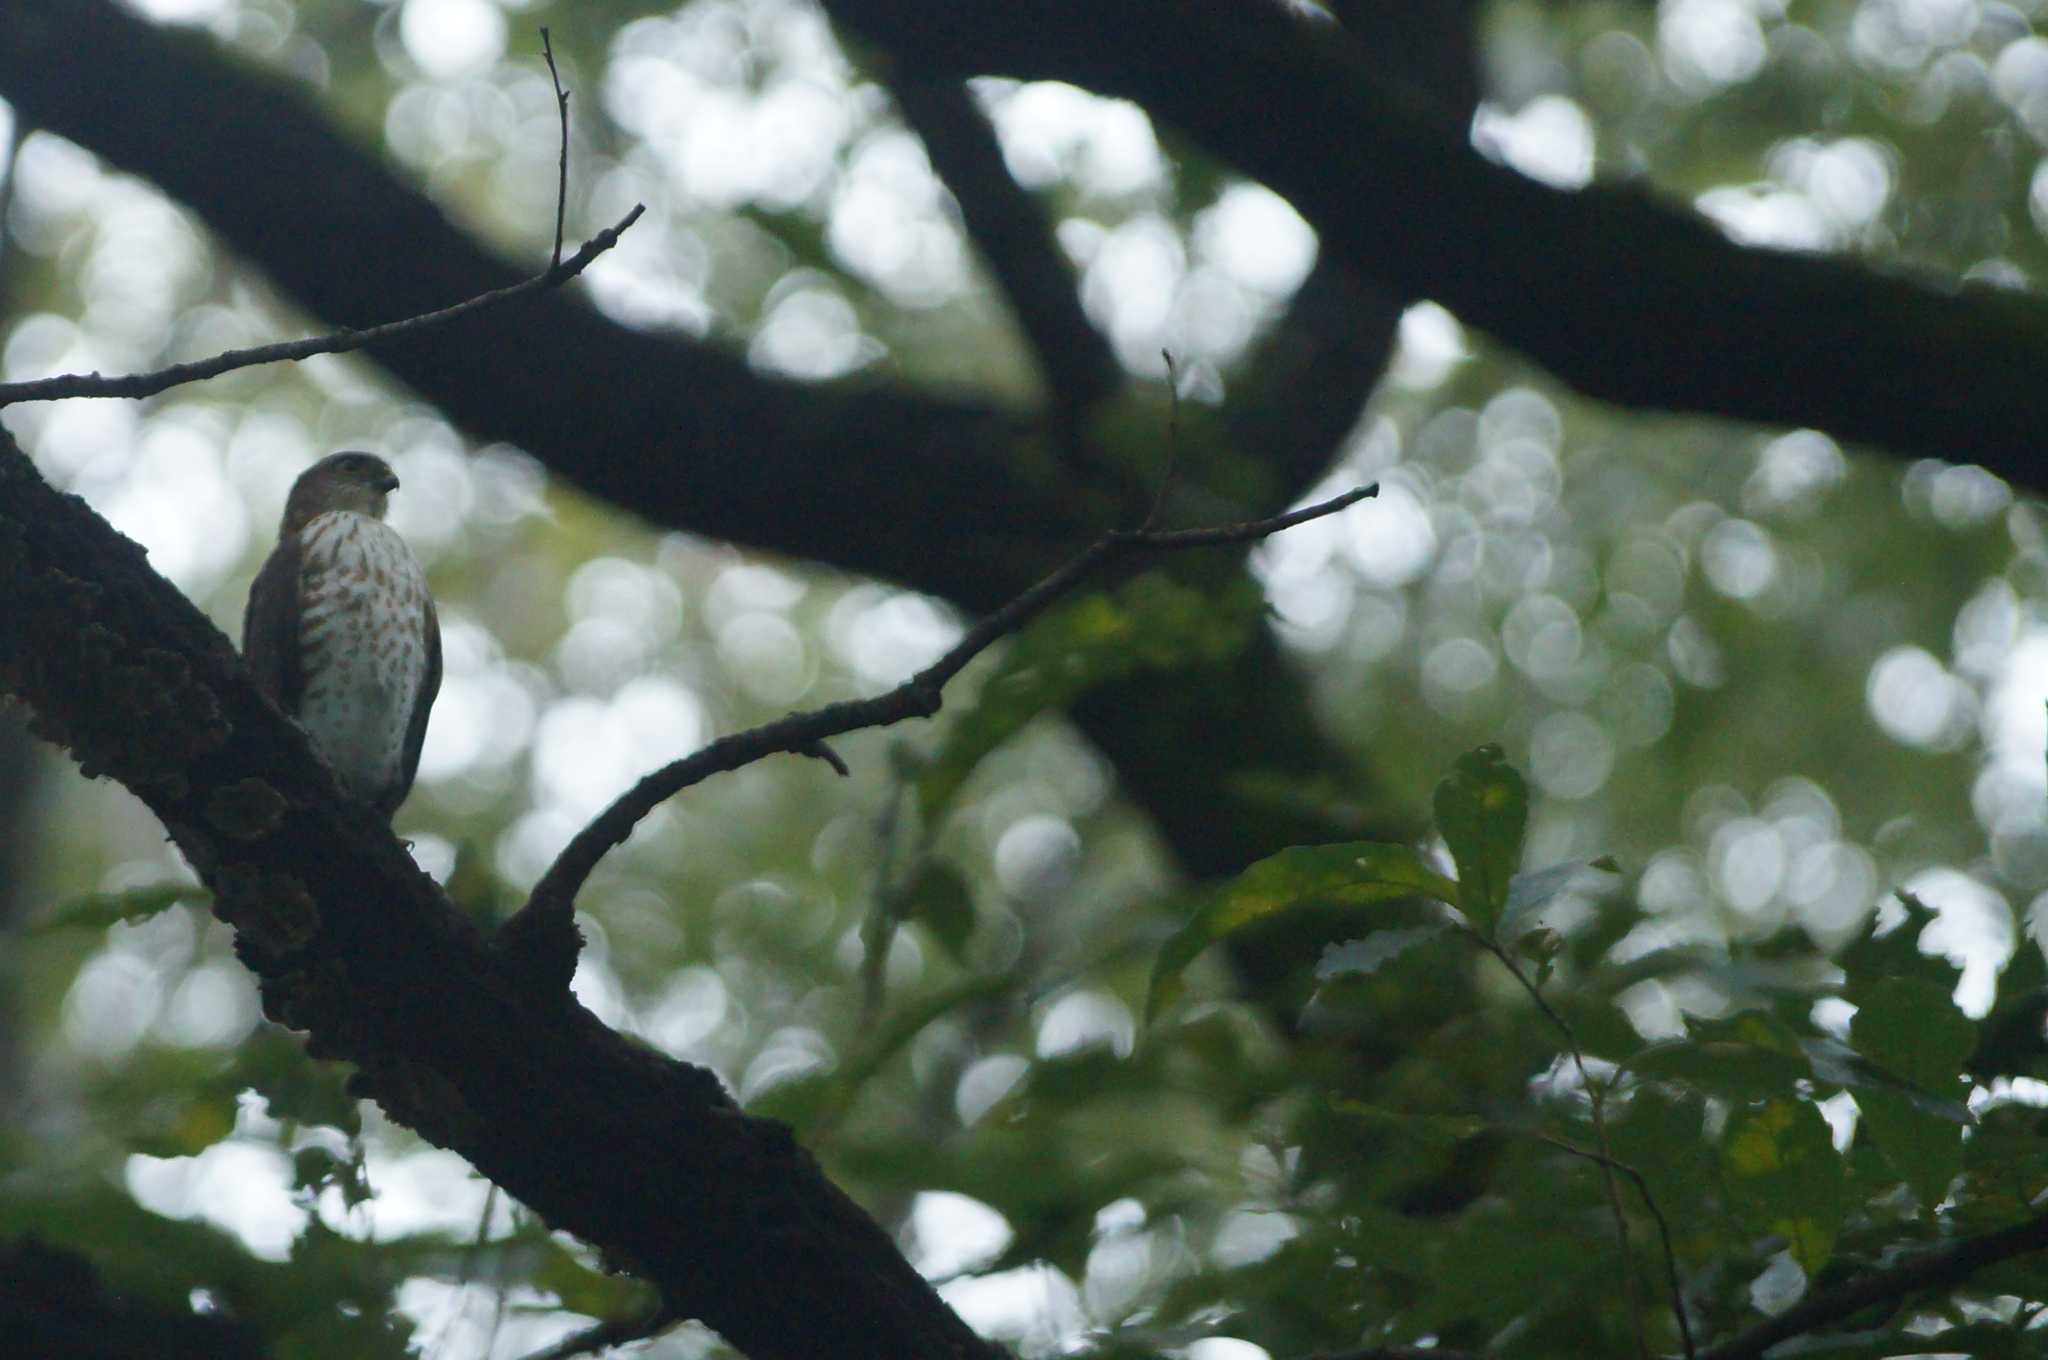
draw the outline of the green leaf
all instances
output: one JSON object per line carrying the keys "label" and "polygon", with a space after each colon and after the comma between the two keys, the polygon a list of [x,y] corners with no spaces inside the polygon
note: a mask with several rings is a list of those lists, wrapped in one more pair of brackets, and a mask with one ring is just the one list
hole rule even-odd
{"label": "green leaf", "polygon": [[31,936],[44,935],[70,929],[104,929],[117,923],[142,921],[153,917],[183,902],[201,902],[209,900],[208,891],[196,885],[178,884],[157,884],[115,893],[91,894],[73,898],[59,904],[28,926],[24,933]]}
{"label": "green leaf", "polygon": [[1886,912],[1873,913],[1870,930],[1837,955],[1837,962],[1847,975],[1845,994],[1850,1001],[1862,1004],[1862,990],[1890,978],[1911,978],[1954,991],[1961,971],[1943,955],[1923,953],[1920,943],[1925,930],[1938,915],[1910,891],[1899,890],[1894,894],[1904,909],[1904,918],[1878,932]]}
{"label": "green leaf", "polygon": [[903,892],[903,919],[921,922],[954,960],[959,961],[977,923],[971,891],[964,877],[952,866],[940,860],[927,857]]}
{"label": "green leaf", "polygon": [[1770,1013],[1753,1009],[1725,1019],[1691,1023],[1687,1038],[1653,1045],[1628,1063],[1628,1070],[1643,1078],[1680,1080],[1703,1093],[1734,1101],[1791,1097],[1803,1081],[1857,1092],[1860,1105],[1867,1091],[1903,1100],[1926,1115],[1960,1127],[1974,1122],[1966,1105],[1915,1084],[1847,1045],[1823,1036],[1801,1036]]}
{"label": "green leaf", "polygon": [[1437,826],[1449,849],[1460,874],[1458,904],[1475,926],[1490,934],[1509,900],[1509,885],[1519,865],[1528,812],[1527,786],[1519,772],[1507,762],[1499,745],[1487,744],[1460,757],[1435,792],[1433,808]]}
{"label": "green leaf", "polygon": [[1566,861],[1543,869],[1514,874],[1509,882],[1505,906],[1497,926],[1497,933],[1502,939],[1517,940],[1526,933],[1538,912],[1583,876],[1595,873],[1611,876],[1619,873],[1619,867],[1611,857],[1604,856],[1596,859]]}
{"label": "green leaf", "polygon": [[1421,896],[1455,904],[1458,887],[1428,865],[1410,847],[1376,842],[1350,842],[1326,845],[1291,847],[1252,865],[1236,878],[1212,891],[1195,917],[1163,945],[1152,974],[1145,1013],[1148,1022],[1172,995],[1184,970],[1209,946],[1246,927],[1293,909],[1335,905],[1354,906]]}
{"label": "green leaf", "polygon": [[1330,1104],[1332,1109],[1375,1130],[1387,1132],[1433,1145],[1447,1147],[1486,1132],[1490,1126],[1485,1120],[1474,1117],[1411,1114],[1344,1097],[1331,1097]]}
{"label": "green leaf", "polygon": [[[1851,1027],[1851,1039],[1857,1050],[1918,1087],[1936,1093],[1956,1090],[1961,1067],[1975,1047],[1976,1027],[1955,1009],[1948,990],[1932,983],[1894,978],[1867,989]],[[1959,1122],[1929,1110],[1903,1093],[1874,1090],[1856,1095],[1867,1129],[1887,1162],[1908,1182],[1926,1212],[1942,1202],[1963,1164],[1962,1131]]]}
{"label": "green leaf", "polygon": [[1792,1097],[1800,1082],[1811,1079],[1811,1066],[1799,1048],[1798,1039],[1781,1022],[1763,1011],[1749,1011],[1721,1020],[1692,1022],[1686,1038],[1652,1045],[1627,1063],[1627,1070],[1644,1079],[1679,1081],[1700,1093],[1735,1102]]}
{"label": "green leaf", "polygon": [[1362,938],[1326,946],[1316,968],[1317,980],[1324,981],[1343,976],[1367,976],[1410,949],[1434,938],[1449,928],[1448,922],[1434,921],[1411,927],[1376,931]]}
{"label": "green leaf", "polygon": [[1262,613],[1263,599],[1248,580],[1219,595],[1191,587],[1159,571],[1134,578],[1115,591],[1080,596],[1040,618],[1016,637],[971,706],[950,725],[941,746],[915,780],[919,808],[928,823],[943,812],[978,763],[1043,713],[1066,706],[1097,685],[1144,670],[1175,668],[1196,660],[1221,658],[1241,647]]}
{"label": "green leaf", "polygon": [[[1865,1091],[1903,1100],[1929,1116],[1961,1128],[1975,1122],[1966,1104],[1957,1099],[1944,1097],[1903,1078],[1850,1047],[1827,1037],[1802,1038],[1800,1046],[1817,1081],[1858,1092],[1859,1104]],[[1953,1071],[1941,1087],[1952,1090],[1955,1084]]]}
{"label": "green leaf", "polygon": [[1784,1236],[1792,1254],[1811,1280],[1828,1260],[1843,1219],[1843,1168],[1825,1120],[1811,1103],[1795,1099],[1774,1099],[1761,1104],[1738,1106],[1731,1114],[1721,1142],[1721,1166],[1731,1208],[1753,1229]]}
{"label": "green leaf", "polygon": [[265,1101],[270,1117],[289,1123],[330,1126],[352,1136],[361,1131],[360,1102],[347,1089],[347,1072],[333,1063],[316,1061],[308,1055],[297,1038],[282,1030],[267,1029],[256,1032],[237,1050],[230,1074],[234,1089],[253,1088]]}

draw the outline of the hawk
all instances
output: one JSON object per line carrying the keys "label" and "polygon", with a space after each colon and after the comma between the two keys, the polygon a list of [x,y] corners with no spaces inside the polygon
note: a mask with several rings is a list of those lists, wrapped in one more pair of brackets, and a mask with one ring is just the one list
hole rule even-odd
{"label": "hawk", "polygon": [[428,717],[442,677],[440,631],[424,573],[402,538],[382,521],[389,493],[400,484],[388,463],[368,452],[344,451],[322,458],[297,479],[288,496],[276,545],[252,584],[244,619],[243,651],[261,689],[302,727],[346,791],[390,817],[407,795],[415,777]]}

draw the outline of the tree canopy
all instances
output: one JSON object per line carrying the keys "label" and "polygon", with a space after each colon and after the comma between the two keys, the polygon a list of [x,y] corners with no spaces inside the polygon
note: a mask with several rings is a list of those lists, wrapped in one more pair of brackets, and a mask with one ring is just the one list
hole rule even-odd
{"label": "tree canopy", "polygon": [[[866,1],[12,0],[0,8],[0,694],[0,1324],[48,1356],[1003,1355],[2027,1355],[2048,1326],[2042,903],[2048,900],[2048,477],[2048,44],[2035,0],[1328,0],[1030,0],[976,7]],[[230,638],[293,476],[322,453],[354,446],[397,468],[391,520],[430,569],[447,665],[416,788],[394,824],[352,802],[249,677]],[[341,329],[311,357],[133,384],[96,382]],[[353,335],[510,289],[458,315]]]}

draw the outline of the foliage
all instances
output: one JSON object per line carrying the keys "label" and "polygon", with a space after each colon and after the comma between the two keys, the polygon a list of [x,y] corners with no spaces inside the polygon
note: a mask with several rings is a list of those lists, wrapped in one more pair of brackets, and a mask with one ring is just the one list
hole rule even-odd
{"label": "foliage", "polygon": [[[1602,408],[1444,321],[1437,350],[1413,343],[1330,474],[1386,486],[1369,516],[1276,540],[1222,588],[1154,572],[1077,598],[1010,643],[935,726],[845,742],[853,781],[795,762],[755,767],[665,808],[585,893],[583,1002],[657,1049],[704,1064],[798,1135],[934,1272],[1030,1302],[976,1321],[1024,1344],[1138,1354],[1231,1335],[1282,1357],[1387,1342],[1528,1354],[1622,1354],[1657,1351],[1734,1336],[1794,1302],[2037,1214],[2048,1179],[2041,1003],[2048,981],[2025,908],[2048,892],[2038,699],[2048,548],[2038,508],[1967,465],[1892,466],[1809,431],[1760,433]],[[254,1320],[278,1356],[504,1355],[643,1303],[632,1286],[356,1100],[347,1077],[263,1023],[226,931],[118,795],[69,783],[52,795],[5,979],[23,1061],[0,1126],[0,1232],[76,1247],[126,1290]],[[450,632],[450,745],[399,827],[480,917],[518,903],[548,845],[635,772],[703,736],[873,688],[958,626],[943,607],[884,587],[628,524],[350,366],[238,378],[115,417],[37,416],[24,441],[230,623],[264,533],[204,545],[150,517],[125,488],[205,484],[215,523],[273,516],[281,449],[357,443],[404,450],[407,487],[439,487],[458,512],[405,525],[430,559]],[[1695,200],[1740,229],[1896,267],[2022,283],[2048,270],[2033,6],[1915,7],[1831,0],[1787,5],[1494,4],[1485,23],[1496,115],[1568,104],[1599,167]],[[1028,399],[1038,380],[978,280],[920,294],[856,245],[886,235],[965,255],[953,216],[872,84],[788,4],[555,6],[577,93],[575,223],[662,174],[661,259],[636,266],[661,319],[783,365],[779,328],[823,314],[852,383],[902,376]],[[1223,880],[1179,885],[1106,764],[1057,715],[1120,679],[1176,693],[1272,626],[1358,779],[1270,792],[1351,831],[1276,851]],[[137,185],[74,167],[77,180],[29,179],[6,260],[11,352],[182,356],[194,338],[279,326],[265,287]],[[245,5],[244,58],[323,70],[329,108],[499,241],[542,250],[550,225],[515,185],[550,179],[530,142],[538,67],[523,47],[479,73],[429,75],[397,53],[400,8],[301,3],[292,33]],[[1215,239],[1241,184],[1181,141],[1135,189],[1112,174],[1133,114],[1086,106],[1108,132],[1047,150],[1042,199],[1071,252],[1163,270],[1178,333],[1132,330],[1107,264],[1085,284],[1134,367],[1171,339],[1206,395],[1252,391],[1243,361],[1285,302],[1232,275]],[[2039,1338],[2048,1267],[2021,1257],[1842,1319],[1774,1354],[2022,1353]],[[635,82],[654,78],[769,125],[823,89],[842,99],[812,180],[751,178],[626,111]],[[162,297],[112,306],[136,266],[120,236],[163,212]],[[902,179],[915,186],[897,232],[857,232],[834,213]],[[1260,449],[1203,448],[1204,489],[1261,485]],[[1159,465],[1151,407],[1106,437],[1123,466]],[[1732,34],[1718,67],[1690,61],[1684,24]],[[271,1205],[238,1217],[223,1185],[268,1187]],[[1070,94],[989,83],[990,104]],[[1262,721],[1216,695],[1217,730]],[[1384,830],[1427,808],[1433,839]],[[64,162],[37,133],[24,165]]]}

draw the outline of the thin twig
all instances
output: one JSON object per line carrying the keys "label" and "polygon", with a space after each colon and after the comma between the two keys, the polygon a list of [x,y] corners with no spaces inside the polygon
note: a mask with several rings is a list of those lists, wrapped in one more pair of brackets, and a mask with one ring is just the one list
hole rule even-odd
{"label": "thin twig", "polygon": [[527,904],[503,928],[517,933],[532,927],[534,918],[569,917],[577,894],[602,857],[625,840],[644,817],[664,800],[716,773],[731,771],[774,753],[814,753],[825,738],[860,729],[885,726],[913,717],[930,717],[939,711],[943,687],[984,649],[1034,618],[1083,578],[1110,560],[1139,552],[1175,550],[1256,541],[1309,520],[1333,514],[1377,493],[1377,485],[1352,490],[1337,497],[1268,519],[1202,529],[1113,531],[978,623],[942,658],[883,695],[831,704],[723,738],[642,778],[572,839],[536,885]]}
{"label": "thin twig", "polygon": [[568,115],[569,93],[563,89],[551,45],[549,29],[544,25],[540,29],[544,56],[551,78],[557,103],[560,122],[560,151],[559,155],[557,209],[553,248],[550,270],[560,267],[564,235],[569,142],[569,128]]}
{"label": "thin twig", "polygon": [[571,258],[517,284],[488,292],[440,310],[360,330],[345,329],[323,336],[234,351],[148,373],[110,377],[97,373],[60,375],[37,380],[0,385],[0,407],[19,402],[85,397],[147,397],[186,383],[268,363],[298,360],[322,354],[349,352],[380,341],[429,329],[558,285],[581,273],[594,259],[611,248],[645,211],[638,203],[617,224],[593,237]]}
{"label": "thin twig", "polygon": [[651,1338],[681,1319],[665,1302],[659,1302],[650,1311],[637,1317],[615,1319],[598,1323],[528,1355],[524,1360],[563,1360]]}
{"label": "thin twig", "polygon": [[[1757,1360],[1778,1343],[1852,1316],[1874,1305],[1900,1302],[1924,1290],[1959,1284],[1981,1269],[2014,1257],[2048,1249],[2048,1213],[2003,1229],[1962,1240],[1886,1269],[1871,1272],[1815,1295],[1725,1343],[1701,1353],[1698,1360]],[[1929,1337],[1929,1349],[1938,1349],[1938,1337]]]}
{"label": "thin twig", "polygon": [[1169,404],[1165,467],[1149,511],[1141,526],[1148,530],[1156,527],[1172,490],[1177,470],[1179,447],[1180,376],[1175,359],[1170,350],[1162,348],[1161,355],[1167,371]]}
{"label": "thin twig", "polygon": [[1548,1134],[1531,1131],[1530,1136],[1573,1156],[1592,1161],[1628,1177],[1634,1184],[1659,1233],[1672,1305],[1687,1360],[1699,1360],[1683,1301],[1682,1285],[1678,1274],[1675,1253],[1668,1223],[1652,1195],[1646,1180],[1634,1166]]}
{"label": "thin twig", "polygon": [[[1649,1350],[1640,1294],[1633,1267],[1629,1228],[1615,1173],[1618,1162],[1614,1158],[1604,1115],[1604,1091],[1591,1077],[1573,1027],[1553,1007],[1505,949],[1490,937],[1474,933],[1473,937],[1502,963],[1564,1038],[1589,1099],[1591,1118],[1599,1148],[1603,1182],[1616,1232],[1624,1300],[1642,1360],[1648,1360]],[[1672,1304],[1691,1355],[1691,1342],[1681,1299],[1674,1293]]]}
{"label": "thin twig", "polygon": [[11,212],[19,181],[19,162],[22,149],[31,130],[29,121],[17,112],[6,150],[6,163],[4,172],[0,172],[0,283],[4,283],[4,270],[8,260],[8,236],[6,224],[11,218]]}
{"label": "thin twig", "polygon": [[618,223],[593,237],[566,263],[562,258],[567,186],[568,130],[568,93],[562,90],[546,27],[541,29],[543,49],[556,93],[561,129],[555,233],[550,266],[538,275],[436,311],[364,329],[343,329],[323,336],[237,350],[143,374],[106,377],[98,373],[59,375],[43,379],[0,385],[0,407],[19,402],[85,397],[147,397],[186,383],[268,363],[300,360],[321,354],[349,352],[380,341],[436,327],[532,293],[555,287],[580,274],[593,260],[611,248],[645,211],[638,203]]}
{"label": "thin twig", "polygon": [[862,1032],[869,1032],[879,1018],[886,977],[886,961],[902,911],[901,897],[905,885],[897,881],[896,871],[899,825],[908,795],[908,779],[899,775],[876,829],[880,851],[874,879],[874,899],[862,928]]}

